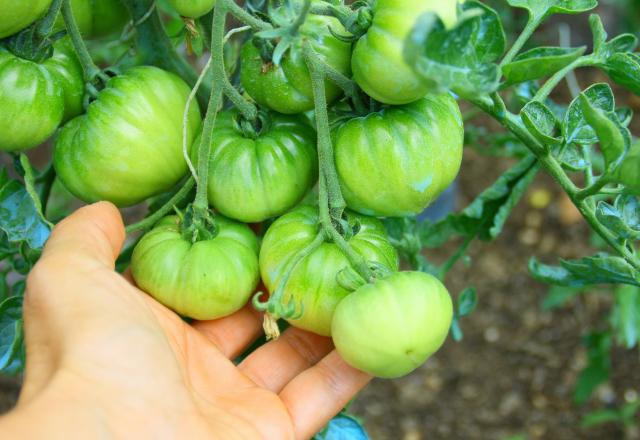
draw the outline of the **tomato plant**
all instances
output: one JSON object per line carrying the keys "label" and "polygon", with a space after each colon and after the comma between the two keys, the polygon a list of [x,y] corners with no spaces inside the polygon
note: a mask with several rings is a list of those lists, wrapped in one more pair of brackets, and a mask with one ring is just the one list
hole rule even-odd
{"label": "tomato plant", "polygon": [[43,15],[49,7],[52,0],[36,0],[28,2],[17,0],[2,0],[0,3],[0,38],[4,38],[16,33],[28,26]]}
{"label": "tomato plant", "polygon": [[[121,31],[125,25],[131,18],[122,0],[71,0],[71,7],[77,24],[82,35],[87,38],[101,38]],[[59,17],[56,24],[56,29],[64,29],[64,22],[61,16]]]}
{"label": "tomato plant", "polygon": [[214,6],[216,2],[215,0],[169,0],[169,2],[178,13],[182,16],[190,18],[197,18],[202,16],[208,13]]}

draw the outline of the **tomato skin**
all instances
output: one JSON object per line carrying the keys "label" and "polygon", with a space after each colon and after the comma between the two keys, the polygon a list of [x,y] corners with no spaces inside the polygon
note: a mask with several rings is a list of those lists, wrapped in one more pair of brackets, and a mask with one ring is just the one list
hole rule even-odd
{"label": "tomato skin", "polygon": [[28,26],[45,14],[53,0],[0,0],[0,38],[4,38],[14,34],[20,31]]}
{"label": "tomato skin", "polygon": [[[308,40],[313,48],[326,63],[346,76],[350,76],[351,45],[341,41],[332,36],[329,30],[329,26],[340,34],[346,32],[337,19],[329,17],[310,15],[300,30],[301,38],[296,41],[284,56],[279,65],[264,63],[256,46],[249,40],[243,45],[241,53],[241,83],[245,90],[258,104],[284,114],[297,114],[312,110],[314,106],[311,78],[303,56],[302,43],[303,39]],[[329,105],[340,96],[341,90],[332,81],[326,80],[325,85],[327,101]]]}
{"label": "tomato skin", "polygon": [[55,43],[54,55],[42,64],[52,73],[63,89],[64,97],[64,116],[62,122],[65,122],[83,112],[83,100],[85,89],[85,85],[83,77],[83,69],[74,51],[73,47],[69,38],[65,38]]}
{"label": "tomato skin", "polygon": [[55,131],[62,119],[64,111],[64,91],[51,72],[43,65],[19,58],[0,47],[0,109],[2,109],[2,118],[0,118],[0,151],[11,152],[25,150],[39,145],[51,136]]}
{"label": "tomato skin", "polygon": [[424,363],[431,355],[439,349],[446,339],[453,316],[453,307],[451,298],[445,286],[434,276],[421,272],[399,272],[372,284],[364,285],[340,302],[335,312],[332,325],[332,336],[336,349],[346,362],[352,366],[375,376],[386,378],[397,378],[408,374]]}
{"label": "tomato skin", "polygon": [[215,217],[218,233],[213,239],[200,241],[193,244],[181,236],[180,221],[177,216],[169,216],[160,221],[151,231],[144,235],[133,251],[131,263],[131,273],[137,285],[161,303],[184,316],[201,320],[217,319],[235,312],[244,306],[253,292],[259,280],[258,257],[258,242],[256,237],[246,225],[235,222],[220,216]]}
{"label": "tomato skin", "polygon": [[[186,83],[176,75],[154,67],[144,66],[133,68],[111,79],[95,100],[89,106],[86,114],[73,119],[64,126],[56,140],[54,155],[54,166],[61,181],[75,196],[87,202],[107,200],[119,206],[129,206],[170,189],[187,173],[187,166],[182,151],[182,126],[183,112],[190,90]],[[188,122],[188,146],[192,142],[201,124],[200,114],[197,106],[192,104]]]}
{"label": "tomato skin", "polygon": [[[71,0],[71,6],[76,23],[83,37],[88,38],[99,38],[108,36],[122,30],[124,26],[131,18],[128,11],[121,0]],[[59,14],[54,27],[54,31],[59,31],[65,28],[63,17]]]}
{"label": "tomato skin", "polygon": [[[349,262],[336,244],[325,242],[299,263],[293,271],[284,290],[284,304],[292,297],[297,305],[303,304],[303,314],[300,319],[288,321],[294,326],[325,336],[331,336],[331,323],[334,311],[339,302],[351,293],[338,284],[336,276],[341,270],[349,266]],[[281,217],[272,224],[265,235],[260,252],[260,270],[263,282],[272,294],[278,286],[290,263],[298,252],[313,242],[319,230],[317,207],[303,206]],[[396,251],[389,242],[382,224],[376,219],[349,213],[350,223],[359,222],[360,228],[357,234],[349,241],[350,245],[368,261],[378,262],[392,270],[397,270],[398,260]]]}
{"label": "tomato skin", "polygon": [[213,9],[216,3],[216,0],[168,0],[171,5],[181,16],[191,18],[198,18],[206,14]]}
{"label": "tomato skin", "polygon": [[420,15],[429,12],[436,12],[447,26],[452,26],[456,20],[458,0],[377,0],[374,4],[372,25],[364,36],[359,39],[354,48],[352,59],[352,68],[355,81],[368,95],[385,104],[396,105],[406,104],[421,98],[429,92],[429,87],[420,80],[403,58],[404,42]]}
{"label": "tomato skin", "polygon": [[626,157],[615,173],[614,180],[619,183],[623,184],[628,192],[633,194],[640,195],[640,142],[636,142],[631,148]]}
{"label": "tomato skin", "polygon": [[[245,222],[255,223],[280,215],[292,208],[301,200],[315,182],[317,177],[317,166],[316,135],[314,130],[302,117],[273,114],[268,116],[269,121],[255,139],[245,136],[237,125],[238,114],[236,110],[222,112],[218,114],[212,138],[212,150],[210,158],[208,196],[210,203],[225,216]],[[194,145],[199,146],[200,137]]]}
{"label": "tomato skin", "polygon": [[401,217],[419,213],[453,182],[461,165],[464,134],[462,118],[456,101],[449,95],[431,95],[413,103],[403,106],[385,108],[381,111],[347,121],[334,132],[335,160],[343,194],[350,208],[365,215]]}

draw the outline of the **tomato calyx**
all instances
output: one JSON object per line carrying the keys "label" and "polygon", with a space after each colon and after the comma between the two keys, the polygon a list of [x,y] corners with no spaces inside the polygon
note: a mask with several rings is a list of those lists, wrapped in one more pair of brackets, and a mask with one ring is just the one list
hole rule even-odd
{"label": "tomato calyx", "polygon": [[41,63],[52,57],[54,53],[53,44],[66,35],[66,31],[61,31],[44,38],[38,33],[38,26],[34,24],[21,32],[7,39],[5,44],[7,49],[12,53],[18,57],[24,59],[37,63]]}
{"label": "tomato calyx", "polygon": [[336,282],[343,288],[351,292],[356,290],[366,284],[372,284],[379,280],[386,278],[395,273],[388,267],[376,261],[367,261],[367,264],[371,270],[372,276],[370,280],[365,280],[353,267],[349,266],[346,267],[336,274]]}
{"label": "tomato calyx", "polygon": [[210,240],[216,237],[219,231],[216,225],[214,215],[208,208],[203,212],[196,207],[195,204],[191,204],[185,209],[184,213],[176,209],[176,213],[180,219],[180,224],[181,234],[184,239],[192,243],[200,241]]}
{"label": "tomato calyx", "polygon": [[243,136],[254,140],[258,138],[264,133],[268,132],[270,126],[270,122],[269,114],[265,111],[259,110],[255,120],[248,119],[239,112],[234,121],[236,128]]}

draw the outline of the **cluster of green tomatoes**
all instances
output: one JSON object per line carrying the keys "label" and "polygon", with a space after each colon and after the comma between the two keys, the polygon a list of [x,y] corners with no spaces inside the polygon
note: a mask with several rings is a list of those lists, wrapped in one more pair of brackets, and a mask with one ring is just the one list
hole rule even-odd
{"label": "cluster of green tomatoes", "polygon": [[[462,158],[463,122],[456,102],[449,94],[431,94],[402,60],[403,41],[421,12],[436,11],[447,24],[455,21],[457,1],[378,0],[372,7],[370,28],[354,43],[335,36],[347,31],[335,17],[309,14],[296,38],[277,64],[264,55],[264,45],[248,37],[240,53],[240,84],[246,96],[258,105],[260,117],[248,122],[237,109],[224,109],[218,112],[211,138],[207,189],[209,205],[215,210],[215,226],[207,238],[194,241],[184,230],[185,213],[165,217],[140,239],[132,255],[131,272],[139,287],[184,317],[202,320],[216,319],[234,313],[249,302],[261,279],[268,292],[292,308],[282,317],[292,325],[333,339],[338,351],[349,364],[380,377],[400,377],[419,366],[444,342],[452,320],[452,301],[444,285],[434,276],[418,272],[399,272],[398,256],[379,218],[419,214],[456,178]],[[112,78],[84,109],[82,71],[72,50],[61,39],[52,58],[39,62],[22,59],[0,48],[0,150],[12,152],[34,147],[55,134],[54,164],[59,180],[76,196],[86,202],[107,200],[121,207],[134,205],[172,189],[189,174],[189,159],[197,166],[203,117],[195,103],[185,112],[191,88],[175,74],[150,66],[136,66]],[[324,86],[332,124],[333,163],[347,207],[339,231],[349,246],[374,269],[372,280],[359,279],[344,252],[322,229],[318,204],[300,204],[317,183],[319,167],[317,139],[313,113],[314,99],[312,79],[303,55],[302,42],[309,43],[328,67],[355,81],[370,99],[367,111],[355,111],[341,98],[342,90],[327,78]],[[22,9],[23,1],[0,0],[0,6],[11,2],[13,24],[3,16],[0,37],[4,37],[29,24],[44,12],[50,0],[39,0]],[[170,0],[181,15],[195,18],[212,10],[214,1]],[[261,241],[247,224],[268,221],[270,225]],[[115,3],[119,0],[86,0],[85,4]],[[263,304],[257,295],[253,304]]]}

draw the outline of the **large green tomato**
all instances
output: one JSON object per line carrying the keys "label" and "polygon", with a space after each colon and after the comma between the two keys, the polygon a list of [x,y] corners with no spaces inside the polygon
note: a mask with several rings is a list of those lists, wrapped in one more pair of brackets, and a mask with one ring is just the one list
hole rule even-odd
{"label": "large green tomato", "polygon": [[0,47],[0,110],[2,114],[0,121],[0,151],[10,152],[23,150],[34,147],[42,143],[53,134],[63,118],[65,101],[63,89],[54,76],[44,65],[19,58]]}
{"label": "large green tomato", "polygon": [[198,18],[206,14],[213,9],[216,3],[216,0],[168,0],[175,10],[183,17]]}
{"label": "large green tomato", "polygon": [[456,101],[449,95],[431,95],[413,103],[396,107],[389,107],[362,117],[351,119],[334,132],[336,165],[343,193],[349,207],[363,214],[379,216],[407,216],[419,213],[445,189],[450,185],[458,173],[461,163],[464,132],[462,118]]}
{"label": "large green tomato", "polygon": [[[122,30],[125,24],[130,20],[130,16],[122,0],[71,0],[71,6],[76,23],[82,35],[86,38],[98,38],[110,35]],[[54,30],[58,31],[64,29],[64,22],[61,13],[57,18]]]}
{"label": "large green tomato", "polygon": [[375,376],[386,378],[394,378],[406,375],[424,363],[428,357],[438,350],[446,338],[452,321],[453,313],[452,300],[445,286],[434,276],[421,272],[399,272],[372,284],[364,285],[340,302],[335,312],[332,325],[332,336],[336,349],[346,362],[352,366]]}
{"label": "large green tomato", "polygon": [[373,8],[373,22],[366,34],[357,42],[353,52],[352,67],[354,79],[365,92],[376,100],[386,104],[397,105],[409,103],[421,98],[429,92],[429,87],[423,84],[403,58],[404,42],[420,15],[429,12],[436,12],[447,26],[453,25],[456,20],[458,0],[377,0]]}
{"label": "large green tomato", "polygon": [[45,14],[53,0],[0,0],[0,39],[4,38],[16,33],[25,28]]}
{"label": "large green tomato", "polygon": [[[303,41],[307,39],[325,63],[346,76],[350,76],[351,49],[350,45],[337,39],[330,33],[329,27],[340,33],[345,33],[344,29],[338,20],[332,17],[310,15],[300,30],[300,37],[285,54],[279,65],[263,61],[258,49],[250,39],[244,44],[241,54],[241,83],[248,94],[259,104],[285,114],[303,113],[314,108],[313,92],[310,74],[304,59],[302,47]],[[331,103],[340,95],[341,89],[328,79],[325,83],[327,102]]]}
{"label": "large green tomato", "polygon": [[85,85],[83,77],[83,69],[74,51],[73,47],[69,38],[65,38],[55,43],[54,55],[42,64],[52,73],[63,89],[64,95],[64,112],[63,123],[83,112],[83,100],[85,89]]}
{"label": "large green tomato", "polygon": [[614,178],[615,181],[624,185],[627,191],[634,194],[640,195],[640,142],[636,142],[631,148],[623,162],[616,171]]}
{"label": "large green tomato", "polygon": [[[268,115],[260,132],[253,138],[243,133],[238,124],[238,111],[223,111],[217,116],[215,128],[212,137],[212,152],[210,159],[208,194],[210,203],[224,215],[245,222],[259,222],[282,214],[297,204],[304,196],[315,182],[317,175],[316,135],[314,130],[303,117],[274,114]],[[194,145],[199,146],[199,137]]]}
{"label": "large green tomato", "polygon": [[244,306],[253,292],[259,280],[258,260],[258,240],[248,226],[227,219],[221,216],[216,216],[217,235],[211,239],[192,243],[181,235],[180,221],[177,216],[169,216],[160,221],[149,233],[145,234],[135,248],[131,259],[131,272],[137,285],[157,300],[181,315],[200,320],[216,319],[231,314]]}
{"label": "large green tomato", "polygon": [[[292,299],[298,307],[302,304],[303,315],[298,319],[288,321],[294,326],[325,336],[331,335],[331,323],[335,308],[342,299],[349,295],[349,291],[338,284],[336,277],[340,271],[351,265],[336,243],[325,242],[295,266],[285,287],[283,300],[285,304]],[[317,207],[304,206],[283,216],[271,225],[265,235],[260,253],[260,270],[263,282],[269,291],[273,293],[299,252],[313,242],[319,231]],[[380,263],[391,270],[397,270],[398,264],[397,254],[387,237],[383,225],[376,219],[349,213],[348,218],[356,233],[348,243],[368,261]]]}
{"label": "large green tomato", "polygon": [[[56,141],[54,155],[54,166],[61,181],[74,195],[87,202],[107,200],[119,206],[129,206],[170,189],[187,173],[187,165],[182,153],[183,114],[190,90],[186,83],[176,75],[154,67],[144,66],[130,69],[123,74],[112,78],[87,109],[87,113],[68,122],[61,131]],[[190,145],[201,125],[200,114],[197,105],[191,105],[188,121],[187,140]]]}

